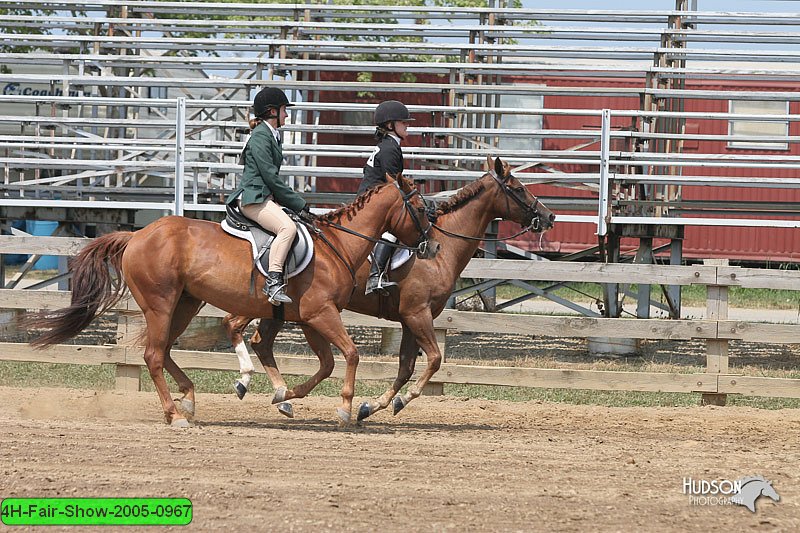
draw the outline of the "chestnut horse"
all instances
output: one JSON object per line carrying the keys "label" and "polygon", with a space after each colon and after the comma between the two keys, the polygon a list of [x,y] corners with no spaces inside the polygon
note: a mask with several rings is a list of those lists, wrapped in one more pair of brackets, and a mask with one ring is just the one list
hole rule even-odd
{"label": "chestnut horse", "polygon": [[[71,266],[73,287],[71,304],[68,308],[35,314],[28,323],[35,327],[44,327],[50,330],[31,343],[39,348],[61,342],[79,333],[97,316],[121,299],[126,286],[142,310],[146,321],[146,343],[144,359],[161,401],[167,423],[179,427],[189,426],[185,414],[194,415],[195,386],[169,355],[171,346],[204,304],[209,303],[230,313],[267,318],[275,316],[276,309],[259,290],[251,290],[252,253],[248,242],[225,234],[218,223],[172,216],[161,219],[136,232],[115,232],[95,239],[78,254]],[[336,345],[344,355],[347,365],[345,381],[341,391],[342,405],[337,411],[343,425],[350,421],[358,355],[355,345],[341,322],[340,312],[350,299],[355,287],[354,271],[367,259],[375,238],[389,230],[405,244],[416,244],[435,255],[436,243],[429,243],[430,224],[425,214],[424,201],[409,181],[399,175],[396,181],[388,176],[388,183],[364,192],[352,204],[319,218],[318,223],[327,242],[315,234],[315,257],[302,272],[289,280],[287,290],[294,303],[283,306],[283,318],[300,323],[312,347]],[[167,370],[177,383],[182,394],[180,413],[169,392],[162,369]],[[329,374],[334,360],[328,351],[317,377],[317,383]],[[117,271],[119,280],[111,279],[109,264]]]}
{"label": "chestnut horse", "polygon": [[[402,334],[398,375],[393,385],[379,398],[361,405],[357,418],[361,420],[386,407],[394,398],[394,415],[418,395],[440,367],[442,357],[435,336],[433,321],[443,310],[461,273],[476,250],[490,222],[497,217],[516,222],[539,233],[551,228],[556,217],[511,174],[509,166],[498,158],[493,163],[489,158],[489,171],[438,208],[434,234],[440,247],[437,259],[429,261],[417,261],[413,259],[392,273],[392,280],[398,283],[397,292],[390,288],[388,297],[363,294],[370,265],[363,264],[357,275],[358,287],[346,308],[357,312],[401,322]],[[291,417],[293,413],[289,399],[301,397],[297,390],[287,390],[285,382],[278,371],[273,354],[274,340],[283,325],[283,321],[262,319],[251,342],[276,391],[273,400],[284,415]],[[247,384],[253,369],[244,343],[242,333],[252,318],[228,315],[223,322],[239,356],[243,382]],[[419,347],[425,351],[428,363],[424,372],[402,397],[397,395],[413,374]],[[321,361],[330,359],[330,346],[309,342]],[[244,392],[237,381],[237,392],[241,398]]]}

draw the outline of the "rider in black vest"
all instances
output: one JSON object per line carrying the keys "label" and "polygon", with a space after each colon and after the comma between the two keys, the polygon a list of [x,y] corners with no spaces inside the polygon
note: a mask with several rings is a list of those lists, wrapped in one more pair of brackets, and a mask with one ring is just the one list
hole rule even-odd
{"label": "rider in black vest", "polygon": [[[408,123],[414,121],[405,105],[398,101],[390,100],[379,104],[375,110],[374,121],[376,128],[375,137],[379,142],[364,167],[364,176],[358,190],[359,194],[372,187],[386,183],[386,173],[394,176],[402,172],[404,168],[403,156],[400,144],[408,135],[407,128]],[[383,290],[387,287],[397,284],[383,279],[394,248],[382,244],[378,244],[375,250],[369,277],[366,286],[365,294],[369,294],[376,290]]]}

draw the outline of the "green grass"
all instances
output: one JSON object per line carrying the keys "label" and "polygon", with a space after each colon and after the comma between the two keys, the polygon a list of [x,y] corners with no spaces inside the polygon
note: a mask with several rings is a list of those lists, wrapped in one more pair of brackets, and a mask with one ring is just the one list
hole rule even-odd
{"label": "green grass", "polygon": [[[770,289],[758,289],[735,287],[729,287],[729,306],[743,308],[795,310],[800,308],[800,295],[797,291]],[[562,287],[553,291],[552,294],[572,300],[589,300],[602,299],[602,287],[599,283],[569,283]],[[707,291],[705,286],[681,286],[681,298],[683,306],[696,307],[706,307]],[[497,298],[511,299],[528,294],[523,289],[510,285],[502,285],[497,288]],[[651,300],[665,303],[661,288],[656,285],[651,285]],[[629,287],[634,292],[638,291],[638,286],[634,284]]]}
{"label": "green grass", "polygon": [[[444,390],[447,396],[520,402],[527,401],[548,402],[616,407],[679,407],[698,406],[701,394],[658,393],[621,391],[600,391],[446,384]],[[0,386],[27,387],[60,387],[103,390],[114,389],[114,365],[95,366],[63,364],[12,362],[0,361]],[[191,370],[186,372],[194,382],[198,392],[209,393],[232,394],[232,383],[239,376],[236,372]],[[728,406],[745,406],[764,409],[800,408],[800,399],[751,397],[728,395]],[[388,383],[371,381],[357,381],[356,399],[377,397],[386,390]],[[340,379],[329,379],[322,382],[311,394],[319,396],[339,396],[342,383]],[[248,389],[252,393],[272,393],[272,388],[266,376],[258,373]],[[144,390],[154,391],[153,385],[147,373],[143,371],[141,383]],[[290,386],[305,380],[303,376],[286,376]],[[800,372],[775,373],[787,377],[800,377]],[[167,376],[172,391],[178,391],[174,382]],[[616,365],[618,371],[628,365]],[[635,365],[630,365],[631,369],[640,369]]]}

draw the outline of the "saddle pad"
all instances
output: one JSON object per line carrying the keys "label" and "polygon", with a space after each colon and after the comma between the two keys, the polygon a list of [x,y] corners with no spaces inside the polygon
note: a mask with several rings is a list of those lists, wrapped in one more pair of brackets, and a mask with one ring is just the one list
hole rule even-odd
{"label": "saddle pad", "polygon": [[[308,230],[303,224],[296,224],[297,232],[286,260],[284,269],[287,279],[301,273],[309,264],[313,256],[314,245]],[[260,258],[257,265],[259,271],[266,276],[268,269],[269,247],[276,236],[254,225],[248,230],[232,226],[227,219],[221,222],[222,229],[227,233],[236,237],[250,241],[253,257],[257,256],[262,248],[267,248]]]}
{"label": "saddle pad", "polygon": [[[390,262],[390,270],[396,270],[408,262],[414,254],[414,251],[403,249],[395,249]],[[392,241],[396,241],[396,238],[390,233],[387,232],[382,235],[382,238]],[[372,255],[371,253],[367,261],[372,262]]]}

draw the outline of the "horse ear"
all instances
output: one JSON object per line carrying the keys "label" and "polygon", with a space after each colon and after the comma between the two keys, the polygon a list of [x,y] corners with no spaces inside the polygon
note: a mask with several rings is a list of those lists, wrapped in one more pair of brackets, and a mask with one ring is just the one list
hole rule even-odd
{"label": "horse ear", "polygon": [[386,179],[387,183],[392,183],[396,181],[400,181],[402,184],[402,174],[398,174],[398,176],[396,177],[387,172],[386,175]]}
{"label": "horse ear", "polygon": [[505,169],[505,163],[499,158],[501,157],[497,157],[494,162],[494,167],[495,171],[498,176],[499,177],[503,177],[506,175],[504,171]]}
{"label": "horse ear", "polygon": [[487,170],[491,170],[494,164],[494,163],[491,156],[487,156]]}

